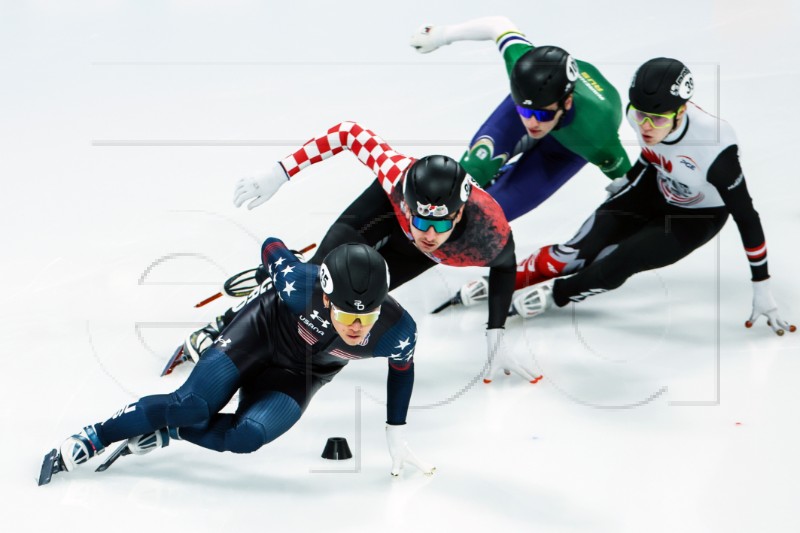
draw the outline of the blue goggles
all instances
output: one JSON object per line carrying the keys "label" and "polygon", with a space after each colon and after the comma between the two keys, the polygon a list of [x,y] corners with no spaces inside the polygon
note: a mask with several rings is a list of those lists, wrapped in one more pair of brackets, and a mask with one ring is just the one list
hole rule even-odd
{"label": "blue goggles", "polygon": [[443,233],[449,231],[453,228],[453,220],[448,218],[442,219],[430,219],[412,216],[411,220],[411,224],[420,231],[425,232],[430,228],[433,227],[436,233]]}
{"label": "blue goggles", "polygon": [[554,110],[544,109],[530,109],[517,105],[516,108],[518,114],[527,119],[534,117],[539,122],[548,122],[554,120],[559,109]]}

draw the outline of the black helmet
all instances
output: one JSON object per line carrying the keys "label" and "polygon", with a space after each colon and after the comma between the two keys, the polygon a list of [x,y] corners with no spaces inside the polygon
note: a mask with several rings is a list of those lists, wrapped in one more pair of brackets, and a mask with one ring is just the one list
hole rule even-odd
{"label": "black helmet", "polygon": [[641,111],[651,113],[662,113],[674,111],[690,99],[693,93],[694,84],[691,72],[682,62],[674,59],[661,57],[649,60],[639,67],[634,75],[629,91],[629,99],[632,106]]}
{"label": "black helmet", "polygon": [[512,97],[516,105],[532,109],[539,109],[557,102],[561,103],[574,89],[579,73],[577,64],[570,54],[561,48],[554,46],[541,46],[528,51],[517,60],[511,72],[510,81]]}
{"label": "black helmet", "polygon": [[389,284],[389,272],[385,261],[377,251],[365,244],[351,243],[339,246],[327,254],[320,267],[319,277],[322,289],[336,307],[344,311],[354,313],[363,313],[379,307],[387,296]]}
{"label": "black helmet", "polygon": [[465,204],[471,192],[470,178],[460,164],[452,158],[442,155],[430,155],[417,160],[408,170],[405,177],[403,187],[404,200],[412,215],[424,218],[442,218],[452,214]]}

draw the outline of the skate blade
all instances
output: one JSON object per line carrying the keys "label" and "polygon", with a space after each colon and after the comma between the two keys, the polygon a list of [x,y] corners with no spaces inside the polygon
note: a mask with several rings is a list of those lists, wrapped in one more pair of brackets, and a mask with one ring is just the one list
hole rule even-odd
{"label": "skate blade", "polygon": [[431,314],[437,314],[447,308],[454,305],[459,305],[461,302],[460,296],[458,294],[452,298],[446,301],[431,312]]}
{"label": "skate blade", "polygon": [[182,343],[175,351],[172,356],[168,361],[161,374],[160,373],[160,377],[171,374],[175,367],[179,365],[184,361],[183,352],[184,345]]}
{"label": "skate blade", "polygon": [[109,468],[118,458],[124,456],[132,454],[128,448],[126,440],[110,454],[108,458],[94,471],[97,472],[103,472]]}
{"label": "skate blade", "polygon": [[61,471],[60,465],[58,463],[58,453],[57,449],[53,449],[45,455],[43,461],[38,480],[38,487],[47,484],[51,481],[53,474]]}

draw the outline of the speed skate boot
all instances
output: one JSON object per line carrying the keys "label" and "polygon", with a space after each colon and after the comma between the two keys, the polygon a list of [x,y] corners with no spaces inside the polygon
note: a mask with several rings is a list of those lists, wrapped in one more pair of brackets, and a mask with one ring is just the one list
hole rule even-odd
{"label": "speed skate boot", "polygon": [[188,361],[196,364],[199,360],[203,351],[210,347],[219,336],[221,331],[225,325],[223,316],[218,316],[216,319],[204,327],[189,334],[182,345],[177,348],[163,369],[161,376],[168,375],[178,366],[184,362]]}
{"label": "speed skate boot", "polygon": [[549,281],[521,289],[515,292],[509,312],[509,316],[518,315],[525,319],[537,316],[545,312],[554,306],[554,302],[552,293],[553,289],[553,280]]}
{"label": "speed skate boot", "polygon": [[93,426],[87,426],[79,433],[70,437],[64,441],[60,447],[60,458],[65,470],[72,471],[79,465],[84,463],[96,455],[102,454],[105,450],[104,446],[101,442]]}
{"label": "speed skate boot", "polygon": [[203,352],[214,343],[219,336],[221,331],[224,327],[223,317],[219,316],[212,322],[200,329],[190,334],[185,341],[183,349],[185,361],[198,362]]}
{"label": "speed skate boot", "polygon": [[129,438],[129,439],[118,446],[96,470],[96,472],[104,472],[121,457],[127,456],[132,454],[139,455],[144,455],[158,448],[165,447],[169,445],[170,440],[181,440],[178,434],[178,428],[168,428],[164,427],[150,433]]}
{"label": "speed skate boot", "polygon": [[489,287],[488,277],[482,277],[466,283],[461,288],[454,296],[431,312],[435,314],[453,305],[464,305],[465,307],[475,305],[488,299]]}
{"label": "speed skate boot", "polygon": [[171,440],[181,440],[178,433],[178,428],[171,428],[165,427],[159,429],[154,432],[129,438],[127,442],[127,447],[130,453],[137,455],[144,455],[156,449],[168,446]]}
{"label": "speed skate boot", "polygon": [[102,453],[105,449],[93,426],[87,426],[79,433],[70,437],[63,442],[59,449],[53,449],[45,454],[40,471],[38,482],[39,486],[47,484],[51,481],[53,475],[65,471],[72,471],[79,465],[85,463],[91,458]]}
{"label": "speed skate boot", "polygon": [[471,306],[488,299],[489,286],[488,277],[482,277],[466,283],[458,292],[462,305],[467,306]]}

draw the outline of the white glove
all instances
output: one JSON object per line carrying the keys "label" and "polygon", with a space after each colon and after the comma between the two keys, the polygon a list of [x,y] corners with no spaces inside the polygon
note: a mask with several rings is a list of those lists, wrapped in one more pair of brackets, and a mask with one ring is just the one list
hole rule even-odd
{"label": "white glove", "polygon": [[612,197],[629,184],[628,176],[622,176],[612,180],[604,189],[609,193],[608,198]]}
{"label": "white glove", "polygon": [[516,373],[531,383],[535,384],[541,380],[543,376],[535,376],[532,371],[522,366],[508,351],[504,339],[505,330],[502,328],[486,329],[487,346],[488,350],[488,358],[486,370],[484,378],[484,383],[490,383],[498,371],[502,368],[506,375],[510,375],[511,371]]}
{"label": "white glove", "polygon": [[750,319],[744,324],[748,329],[754,324],[761,315],[767,316],[767,323],[776,334],[780,336],[784,335],[785,331],[796,332],[796,327],[790,324],[779,316],[777,306],[770,289],[769,279],[753,282],[753,309]]}
{"label": "white glove", "polygon": [[405,425],[392,425],[386,424],[386,435],[389,452],[392,458],[392,464],[391,475],[397,477],[406,462],[410,463],[420,469],[426,475],[431,475],[435,472],[436,468],[420,460],[409,447],[405,437]]}
{"label": "white glove", "polygon": [[236,207],[240,207],[248,200],[252,200],[247,206],[250,210],[262,204],[272,197],[281,186],[288,182],[288,177],[282,166],[278,162],[270,171],[263,175],[257,177],[247,178],[242,178],[237,182],[234,193],[234,203]]}
{"label": "white glove", "polygon": [[421,53],[428,53],[433,51],[444,45],[450,44],[446,39],[444,33],[444,27],[438,26],[424,25],[419,28],[417,32],[410,39],[410,45]]}

